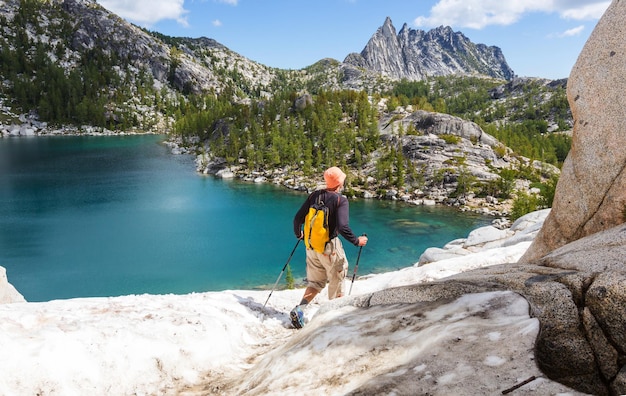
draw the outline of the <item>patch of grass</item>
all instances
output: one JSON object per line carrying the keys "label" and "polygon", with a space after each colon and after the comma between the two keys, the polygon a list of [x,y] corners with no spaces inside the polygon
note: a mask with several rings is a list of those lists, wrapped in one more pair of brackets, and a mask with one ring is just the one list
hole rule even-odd
{"label": "patch of grass", "polygon": [[448,144],[457,144],[461,141],[461,137],[455,135],[447,134],[446,134],[438,136],[442,139]]}

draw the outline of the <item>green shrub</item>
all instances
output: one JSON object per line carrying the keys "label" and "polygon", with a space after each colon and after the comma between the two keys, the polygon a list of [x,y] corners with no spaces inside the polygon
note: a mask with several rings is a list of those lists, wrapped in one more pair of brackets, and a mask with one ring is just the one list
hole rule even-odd
{"label": "green shrub", "polygon": [[461,141],[461,137],[454,135],[448,134],[445,134],[438,136],[442,139],[448,144],[457,144]]}
{"label": "green shrub", "polygon": [[291,270],[290,265],[287,265],[286,273],[285,278],[286,284],[288,289],[294,289],[294,285],[295,283],[293,275]]}
{"label": "green shrub", "polygon": [[504,158],[507,153],[507,151],[506,146],[502,145],[503,144],[498,144],[497,146],[493,148],[494,152],[498,158]]}
{"label": "green shrub", "polygon": [[543,207],[551,207],[554,199],[557,184],[559,177],[558,175],[554,175],[546,182],[541,184],[540,188],[541,192],[540,202]]}
{"label": "green shrub", "polygon": [[532,194],[528,194],[524,192],[518,192],[516,197],[513,201],[513,206],[511,211],[510,220],[514,221],[527,214],[540,209],[540,201],[538,197]]}

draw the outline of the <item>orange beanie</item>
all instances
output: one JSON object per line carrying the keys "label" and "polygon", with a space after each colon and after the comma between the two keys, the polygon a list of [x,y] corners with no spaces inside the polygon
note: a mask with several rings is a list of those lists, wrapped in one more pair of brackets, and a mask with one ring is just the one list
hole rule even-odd
{"label": "orange beanie", "polygon": [[346,174],[342,172],[340,168],[336,167],[331,167],[324,172],[324,178],[326,183],[326,187],[331,190],[336,188],[344,183],[346,176]]}

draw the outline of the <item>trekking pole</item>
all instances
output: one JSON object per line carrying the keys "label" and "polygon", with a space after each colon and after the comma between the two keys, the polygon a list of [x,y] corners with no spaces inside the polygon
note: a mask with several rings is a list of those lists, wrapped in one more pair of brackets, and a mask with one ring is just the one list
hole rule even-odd
{"label": "trekking pole", "polygon": [[[363,246],[360,246],[360,248],[358,254],[357,259],[354,270],[352,278],[351,284],[348,295],[352,294],[351,293],[352,287],[353,286],[357,271],[360,257]],[[365,233],[361,235],[364,236],[368,236]]]}
{"label": "trekking pole", "polygon": [[265,307],[282,276],[294,253],[301,239],[298,239],[298,240],[285,264],[282,269],[272,289],[263,306],[264,307]]}

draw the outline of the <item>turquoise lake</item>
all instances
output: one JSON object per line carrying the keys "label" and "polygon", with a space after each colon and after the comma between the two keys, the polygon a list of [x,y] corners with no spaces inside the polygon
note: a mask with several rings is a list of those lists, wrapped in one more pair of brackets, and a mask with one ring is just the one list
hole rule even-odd
{"label": "turquoise lake", "polygon": [[[164,136],[142,135],[106,137],[80,136],[0,139],[0,266],[6,268],[9,281],[29,302],[79,297],[202,292],[232,289],[271,289],[297,241],[292,232],[292,218],[305,197],[303,193],[272,185],[220,180],[195,173],[194,157],[172,154],[163,143]],[[413,265],[426,248],[442,246],[453,239],[464,238],[473,229],[490,223],[493,218],[464,213],[446,207],[419,207],[391,201],[352,200],[350,224],[356,234],[368,233],[369,241],[360,256],[358,275],[383,272]],[[300,243],[290,263],[296,282],[304,278],[304,246]],[[353,273],[358,248],[344,243],[350,264],[349,275]]]}

